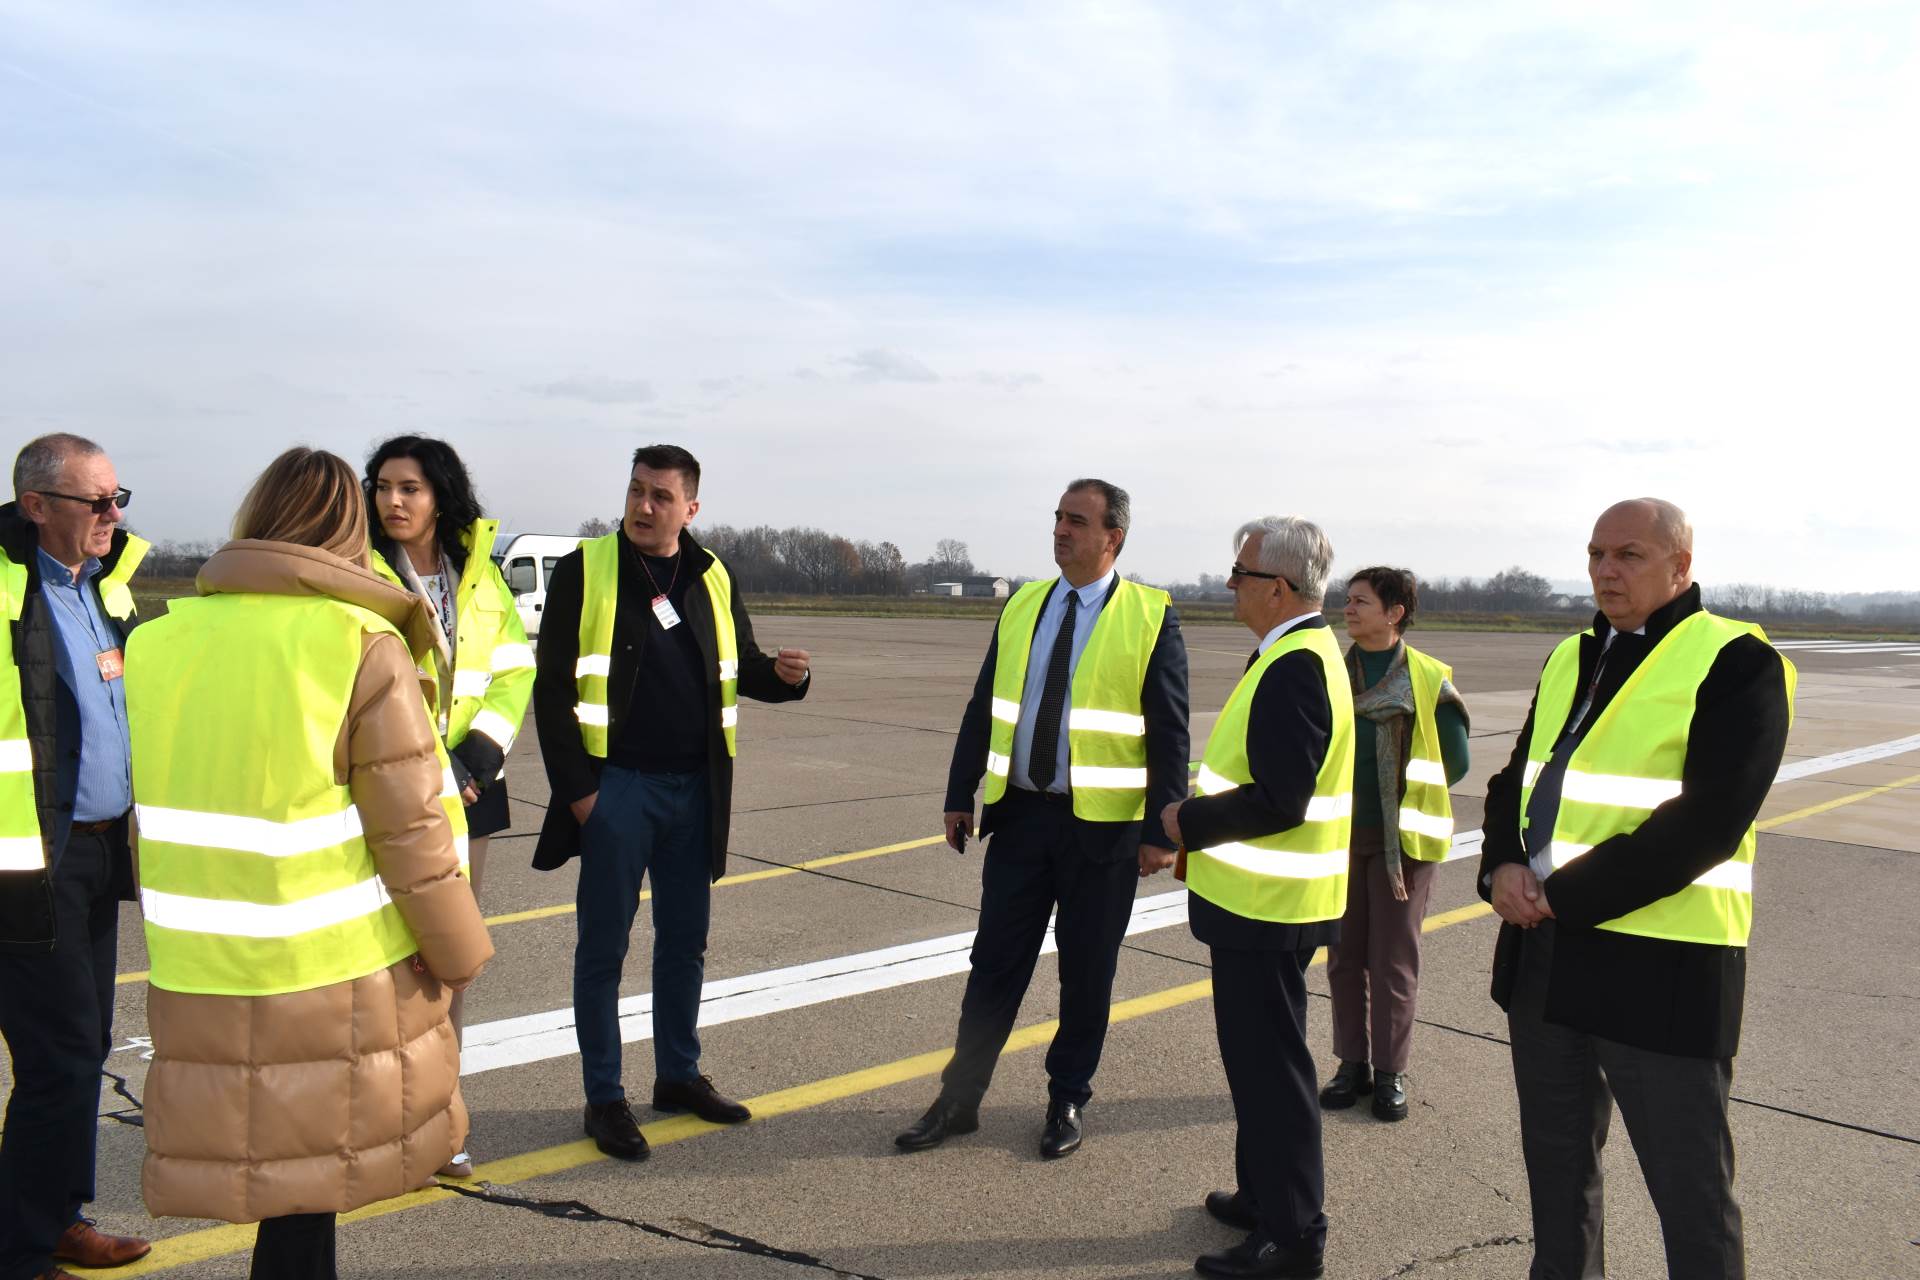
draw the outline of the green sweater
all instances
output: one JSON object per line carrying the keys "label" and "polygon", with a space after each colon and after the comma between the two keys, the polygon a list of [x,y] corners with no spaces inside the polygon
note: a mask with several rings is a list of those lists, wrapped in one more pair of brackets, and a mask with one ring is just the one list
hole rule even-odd
{"label": "green sweater", "polygon": [[[1355,716],[1355,751],[1352,824],[1356,827],[1381,827],[1383,823],[1377,777],[1376,726],[1372,720]],[[1467,723],[1458,706],[1443,702],[1436,712],[1436,726],[1446,773],[1450,787],[1464,777],[1471,765]],[[1393,649],[1373,652],[1362,649],[1359,653],[1364,686],[1370,688],[1386,676]]]}

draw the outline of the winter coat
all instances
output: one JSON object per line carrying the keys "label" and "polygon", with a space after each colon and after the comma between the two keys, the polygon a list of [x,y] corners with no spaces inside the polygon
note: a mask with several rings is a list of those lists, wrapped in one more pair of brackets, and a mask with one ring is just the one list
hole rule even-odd
{"label": "winter coat", "polygon": [[[347,1211],[418,1189],[464,1145],[468,1120],[458,1089],[459,1060],[445,983],[472,980],[493,951],[468,882],[460,875],[452,830],[437,798],[443,778],[414,655],[424,655],[431,633],[423,604],[364,569],[312,547],[246,540],[224,547],[201,569],[198,591],[328,596],[373,610],[399,627],[409,645],[388,633],[369,634],[334,753],[335,782],[347,784],[381,879],[419,945],[419,954],[363,977],[309,990],[269,996],[216,996],[150,989],[147,1014],[155,1054],[146,1083],[144,1197],[152,1214],[252,1221],[292,1214]],[[126,671],[130,684],[138,679],[137,646]]]}

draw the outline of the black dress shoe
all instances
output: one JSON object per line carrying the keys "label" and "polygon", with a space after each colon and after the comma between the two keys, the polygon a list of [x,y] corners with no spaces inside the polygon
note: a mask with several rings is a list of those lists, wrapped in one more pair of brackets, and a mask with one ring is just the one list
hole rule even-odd
{"label": "black dress shoe", "polygon": [[1405,1085],[1405,1073],[1380,1072],[1374,1076],[1375,1089],[1372,1105],[1373,1114],[1380,1120],[1391,1122],[1405,1119],[1408,1113],[1408,1097]]}
{"label": "black dress shoe", "polygon": [[625,1098],[598,1105],[588,1103],[585,1108],[584,1130],[601,1152],[616,1158],[634,1161],[644,1160],[650,1155],[650,1147]]}
{"label": "black dress shoe", "polygon": [[939,1146],[947,1137],[972,1133],[978,1129],[977,1107],[961,1105],[943,1096],[937,1099],[919,1121],[895,1138],[896,1145],[910,1151],[924,1150]]}
{"label": "black dress shoe", "polygon": [[1040,1143],[1040,1154],[1047,1159],[1062,1158],[1078,1150],[1082,1143],[1083,1133],[1080,1105],[1055,1098],[1049,1105],[1045,1126]]}
{"label": "black dress shoe", "polygon": [[702,1075],[690,1081],[679,1082],[655,1081],[652,1104],[654,1110],[664,1112],[691,1112],[707,1122],[718,1124],[739,1124],[751,1119],[751,1112],[747,1107],[718,1093],[709,1077]]}
{"label": "black dress shoe", "polygon": [[1323,1275],[1323,1254],[1298,1248],[1284,1249],[1262,1231],[1257,1230],[1245,1240],[1231,1249],[1200,1256],[1195,1263],[1195,1270],[1203,1275],[1228,1278],[1273,1277],[1283,1280],[1316,1280]]}
{"label": "black dress shoe", "polygon": [[1319,1095],[1320,1104],[1324,1110],[1346,1109],[1354,1106],[1358,1096],[1370,1093],[1373,1087],[1371,1069],[1368,1063],[1342,1061],[1332,1079]]}
{"label": "black dress shoe", "polygon": [[1226,1225],[1247,1231],[1254,1231],[1258,1225],[1251,1200],[1240,1191],[1212,1191],[1206,1195],[1204,1205],[1209,1214]]}

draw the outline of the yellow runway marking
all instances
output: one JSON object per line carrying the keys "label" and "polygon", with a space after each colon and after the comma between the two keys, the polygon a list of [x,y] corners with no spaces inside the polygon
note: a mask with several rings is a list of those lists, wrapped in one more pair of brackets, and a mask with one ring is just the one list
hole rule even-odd
{"label": "yellow runway marking", "polygon": [[[747,1099],[756,1123],[938,1074],[952,1056],[944,1048]],[[252,1249],[256,1228],[250,1224],[219,1226],[155,1240],[153,1252],[140,1262],[114,1270],[114,1276],[139,1277]],[[584,1139],[477,1165],[471,1185],[507,1186],[607,1160],[590,1139]],[[1114,1003],[1109,1020],[1117,1024],[1189,1004],[1211,996],[1211,979],[1204,979]],[[341,1223],[369,1220],[457,1198],[459,1193],[431,1187],[340,1215]],[[684,1114],[641,1126],[650,1146],[659,1147],[724,1128]],[[1058,1028],[1056,1019],[1018,1029],[1009,1037],[1004,1054],[1049,1044]],[[1491,914],[1488,904],[1477,903],[1426,918],[1422,932],[1431,932]],[[1326,951],[1319,949],[1311,964],[1324,964]]]}
{"label": "yellow runway marking", "polygon": [[1870,788],[1780,815],[1757,824],[1757,830],[1769,830],[1870,798],[1920,783],[1920,774],[1913,774],[1890,783]]}
{"label": "yellow runway marking", "polygon": [[[782,877],[943,843],[945,836],[934,836],[869,849],[827,856],[787,866],[779,866],[724,877],[713,884],[716,888]],[[548,918],[575,913],[575,904],[565,904],[502,914],[486,918],[485,923],[490,927]],[[123,985],[147,981],[150,970],[124,972],[116,977],[116,985]],[[651,889],[641,891],[639,900],[644,902],[652,898]]]}

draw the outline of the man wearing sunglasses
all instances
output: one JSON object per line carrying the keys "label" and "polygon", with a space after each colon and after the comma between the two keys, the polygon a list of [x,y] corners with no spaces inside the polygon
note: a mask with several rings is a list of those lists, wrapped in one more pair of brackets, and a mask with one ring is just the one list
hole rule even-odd
{"label": "man wearing sunglasses", "polygon": [[1320,1277],[1327,1227],[1323,1206],[1323,1156],[1316,1072],[1306,1040],[1306,973],[1316,948],[1337,942],[1346,903],[1354,741],[1352,701],[1343,658],[1320,608],[1334,550],[1321,528],[1301,518],[1270,516],[1240,526],[1231,577],[1236,616],[1260,641],[1210,734],[1193,799],[1169,803],[1159,815],[1168,843],[1184,852],[1191,932],[1211,949],[1216,1030],[1237,1121],[1235,1190],[1207,1193],[1204,1207],[1216,1219],[1250,1233],[1239,1245],[1197,1259],[1200,1274],[1223,1277]]}
{"label": "man wearing sunglasses", "polygon": [[148,546],[119,527],[128,497],[103,449],[78,435],[53,434],[28,442],[13,465],[15,501],[0,508],[0,596],[8,622],[0,652],[0,865],[0,1026],[10,1049],[14,1084],[0,1141],[0,1280],[69,1276],[60,1263],[102,1267],[126,1264],[149,1252],[146,1240],[102,1234],[80,1211],[93,1197],[100,1074],[111,1043],[119,903],[135,893],[129,844],[130,763],[121,656],[134,609],[128,582]]}

